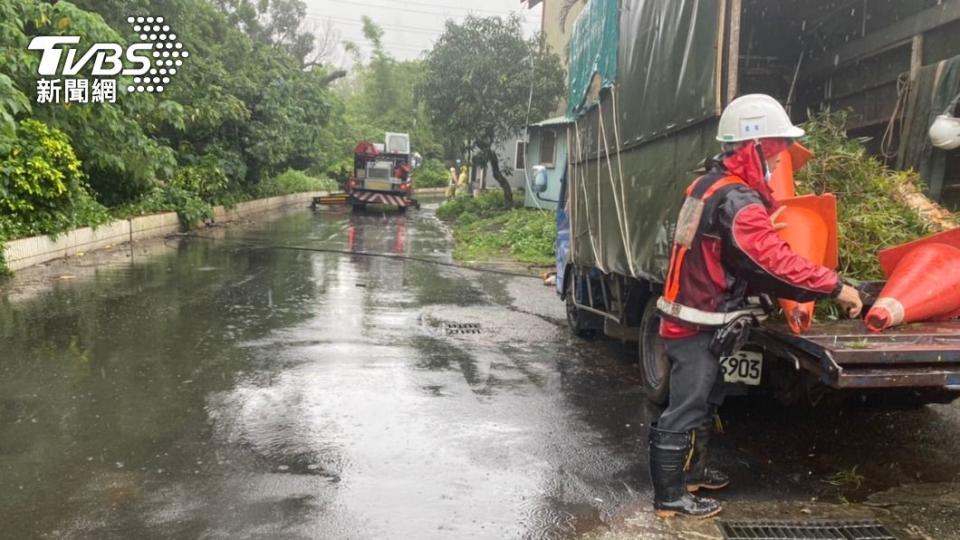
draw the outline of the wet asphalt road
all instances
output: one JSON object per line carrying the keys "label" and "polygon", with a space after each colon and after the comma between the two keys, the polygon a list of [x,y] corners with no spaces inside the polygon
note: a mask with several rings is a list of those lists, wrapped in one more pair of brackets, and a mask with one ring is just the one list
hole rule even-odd
{"label": "wet asphalt road", "polygon": [[[4,287],[0,301],[0,518],[4,538],[564,538],[584,535],[599,538],[719,538],[713,523],[659,522],[652,518],[644,447],[649,415],[639,393],[633,346],[608,341],[590,342],[571,337],[564,326],[562,304],[538,280],[488,274],[414,261],[366,256],[359,252],[412,256],[450,263],[451,239],[428,208],[407,216],[300,211],[257,225],[201,234],[217,237],[165,241],[152,257],[121,247],[108,264],[72,262],[26,272]],[[721,498],[729,503],[728,516],[879,516],[905,538],[959,538],[960,412],[954,404],[897,412],[850,406],[809,411],[783,410],[753,399],[735,399],[723,411],[727,432],[717,453],[736,482]],[[283,249],[279,246],[297,246],[333,252]]]}

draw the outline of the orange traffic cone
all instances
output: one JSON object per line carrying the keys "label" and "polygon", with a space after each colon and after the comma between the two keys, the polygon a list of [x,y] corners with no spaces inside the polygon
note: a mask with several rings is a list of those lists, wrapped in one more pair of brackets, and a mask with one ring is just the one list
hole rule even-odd
{"label": "orange traffic cone", "polygon": [[814,156],[813,152],[797,142],[788,147],[787,152],[790,154],[794,172],[803,168]]}
{"label": "orange traffic cone", "polygon": [[781,153],[779,166],[772,173],[769,185],[776,200],[781,201],[795,196],[795,180],[794,175],[795,171],[800,170],[812,158],[813,154],[807,149],[798,143],[794,143]]}
{"label": "orange traffic cone", "polygon": [[[793,251],[815,264],[836,268],[837,264],[837,223],[836,198],[832,193],[818,196],[813,194],[780,201],[786,207],[777,223],[785,223],[787,226],[779,231],[780,236],[788,243]],[[780,299],[780,303],[792,331],[798,335],[808,329],[812,323],[815,302],[800,303],[785,299]]]}
{"label": "orange traffic cone", "polygon": [[[772,174],[769,184],[775,198],[787,207],[781,215],[780,223],[788,223],[787,227],[779,232],[795,252],[818,264],[833,261],[831,267],[836,268],[836,202],[832,195],[823,200],[807,197],[795,198],[795,174],[814,156],[807,148],[795,143],[781,153],[779,166]],[[780,303],[792,331],[798,334],[808,329],[812,323],[814,302],[800,303],[791,300],[781,299]]]}
{"label": "orange traffic cone", "polygon": [[882,251],[879,255],[882,267],[888,278],[887,283],[866,318],[867,327],[872,331],[878,332],[896,325],[919,321],[948,318],[960,315],[960,245],[960,228]]}

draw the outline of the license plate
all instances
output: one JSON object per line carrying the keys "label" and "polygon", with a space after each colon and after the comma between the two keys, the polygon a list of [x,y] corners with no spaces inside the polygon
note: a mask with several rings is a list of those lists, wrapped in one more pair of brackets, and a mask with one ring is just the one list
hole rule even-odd
{"label": "license plate", "polygon": [[392,191],[392,186],[391,182],[387,181],[377,181],[367,180],[365,184],[365,189],[371,190],[382,191]]}
{"label": "license plate", "polygon": [[761,352],[743,350],[732,356],[720,358],[720,364],[723,371],[725,382],[732,383],[741,383],[754,386],[760,384],[761,380],[763,357]]}

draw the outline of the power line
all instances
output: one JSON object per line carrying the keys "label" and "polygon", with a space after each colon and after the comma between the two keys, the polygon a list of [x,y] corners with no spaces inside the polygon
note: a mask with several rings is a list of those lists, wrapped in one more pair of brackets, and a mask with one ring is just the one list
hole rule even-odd
{"label": "power line", "polygon": [[[469,8],[455,8],[451,6],[434,6],[437,7],[442,7],[448,11],[428,11],[409,9],[379,4],[370,4],[348,0],[325,0],[329,2],[352,5],[354,7],[364,7],[376,9],[381,9],[387,11],[398,11],[403,12],[430,15],[450,15],[450,10],[457,9],[468,9],[468,12],[473,11],[480,12],[480,10]],[[489,12],[504,16],[514,12],[502,13],[504,12]],[[404,4],[411,4],[414,2],[404,2]]]}
{"label": "power line", "polygon": [[[379,27],[407,32],[435,35],[438,36],[443,34],[443,30],[392,24],[384,24],[376,23]],[[363,26],[363,22],[354,20],[336,17],[327,17],[316,15],[308,15],[304,18],[323,21],[328,19],[339,24],[347,24]]]}
{"label": "power line", "polygon": [[[433,28],[433,29],[422,27],[410,26],[399,24],[384,24],[374,21],[377,26],[384,29],[397,31],[414,33],[436,37],[443,35],[445,30]],[[364,23],[356,20],[332,16],[326,16],[314,14],[307,14],[305,18],[322,22],[327,21],[335,22],[335,26],[338,24],[346,24],[363,27]]]}
{"label": "power line", "polygon": [[[506,12],[479,8],[455,6],[444,4],[436,4],[404,0],[401,5],[413,5],[431,8],[439,8],[443,10],[451,10],[462,11],[468,13],[486,13],[503,16],[516,12],[520,12],[520,10],[513,10]],[[382,7],[386,9],[397,9],[392,7],[370,5],[350,0],[325,0],[330,2],[345,3],[355,5],[359,5],[371,7]]]}
{"label": "power line", "polygon": [[[422,44],[427,48],[431,47],[436,40],[427,38],[425,42],[418,40],[401,40],[398,38],[395,40],[380,40],[385,45],[396,45],[402,47],[416,47]],[[368,43],[365,35],[358,29],[350,28],[341,33],[340,38],[358,42],[357,45],[364,45]]]}
{"label": "power line", "polygon": [[[431,45],[418,46],[403,44],[399,44],[383,43],[384,49],[388,51],[396,49],[419,53],[428,51],[433,46]],[[369,46],[363,43],[353,42],[359,47],[369,49]]]}
{"label": "power line", "polygon": [[[504,15],[503,11],[490,10],[475,8],[466,8],[458,6],[453,6],[442,4],[435,4],[411,1],[409,0],[404,0],[403,5],[414,5],[426,7],[434,7],[447,9],[460,10],[468,12],[475,12],[495,14],[500,15]],[[329,0],[333,2],[337,0]],[[507,14],[514,12],[512,11]]]}

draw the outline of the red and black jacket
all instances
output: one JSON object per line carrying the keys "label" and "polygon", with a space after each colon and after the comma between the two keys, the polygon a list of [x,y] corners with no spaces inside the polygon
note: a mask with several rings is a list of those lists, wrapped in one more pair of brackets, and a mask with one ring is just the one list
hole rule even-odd
{"label": "red and black jacket", "polygon": [[[763,293],[778,297],[802,302],[837,296],[843,285],[836,273],[827,268],[812,263],[794,252],[775,230],[771,222],[771,208],[761,195],[736,176],[717,168],[693,182],[687,192],[687,198],[680,213],[664,294],[667,301],[707,312],[727,313],[745,308],[748,295]],[[665,314],[660,331],[662,336],[668,338],[686,337],[706,329],[682,320],[672,319]]]}

